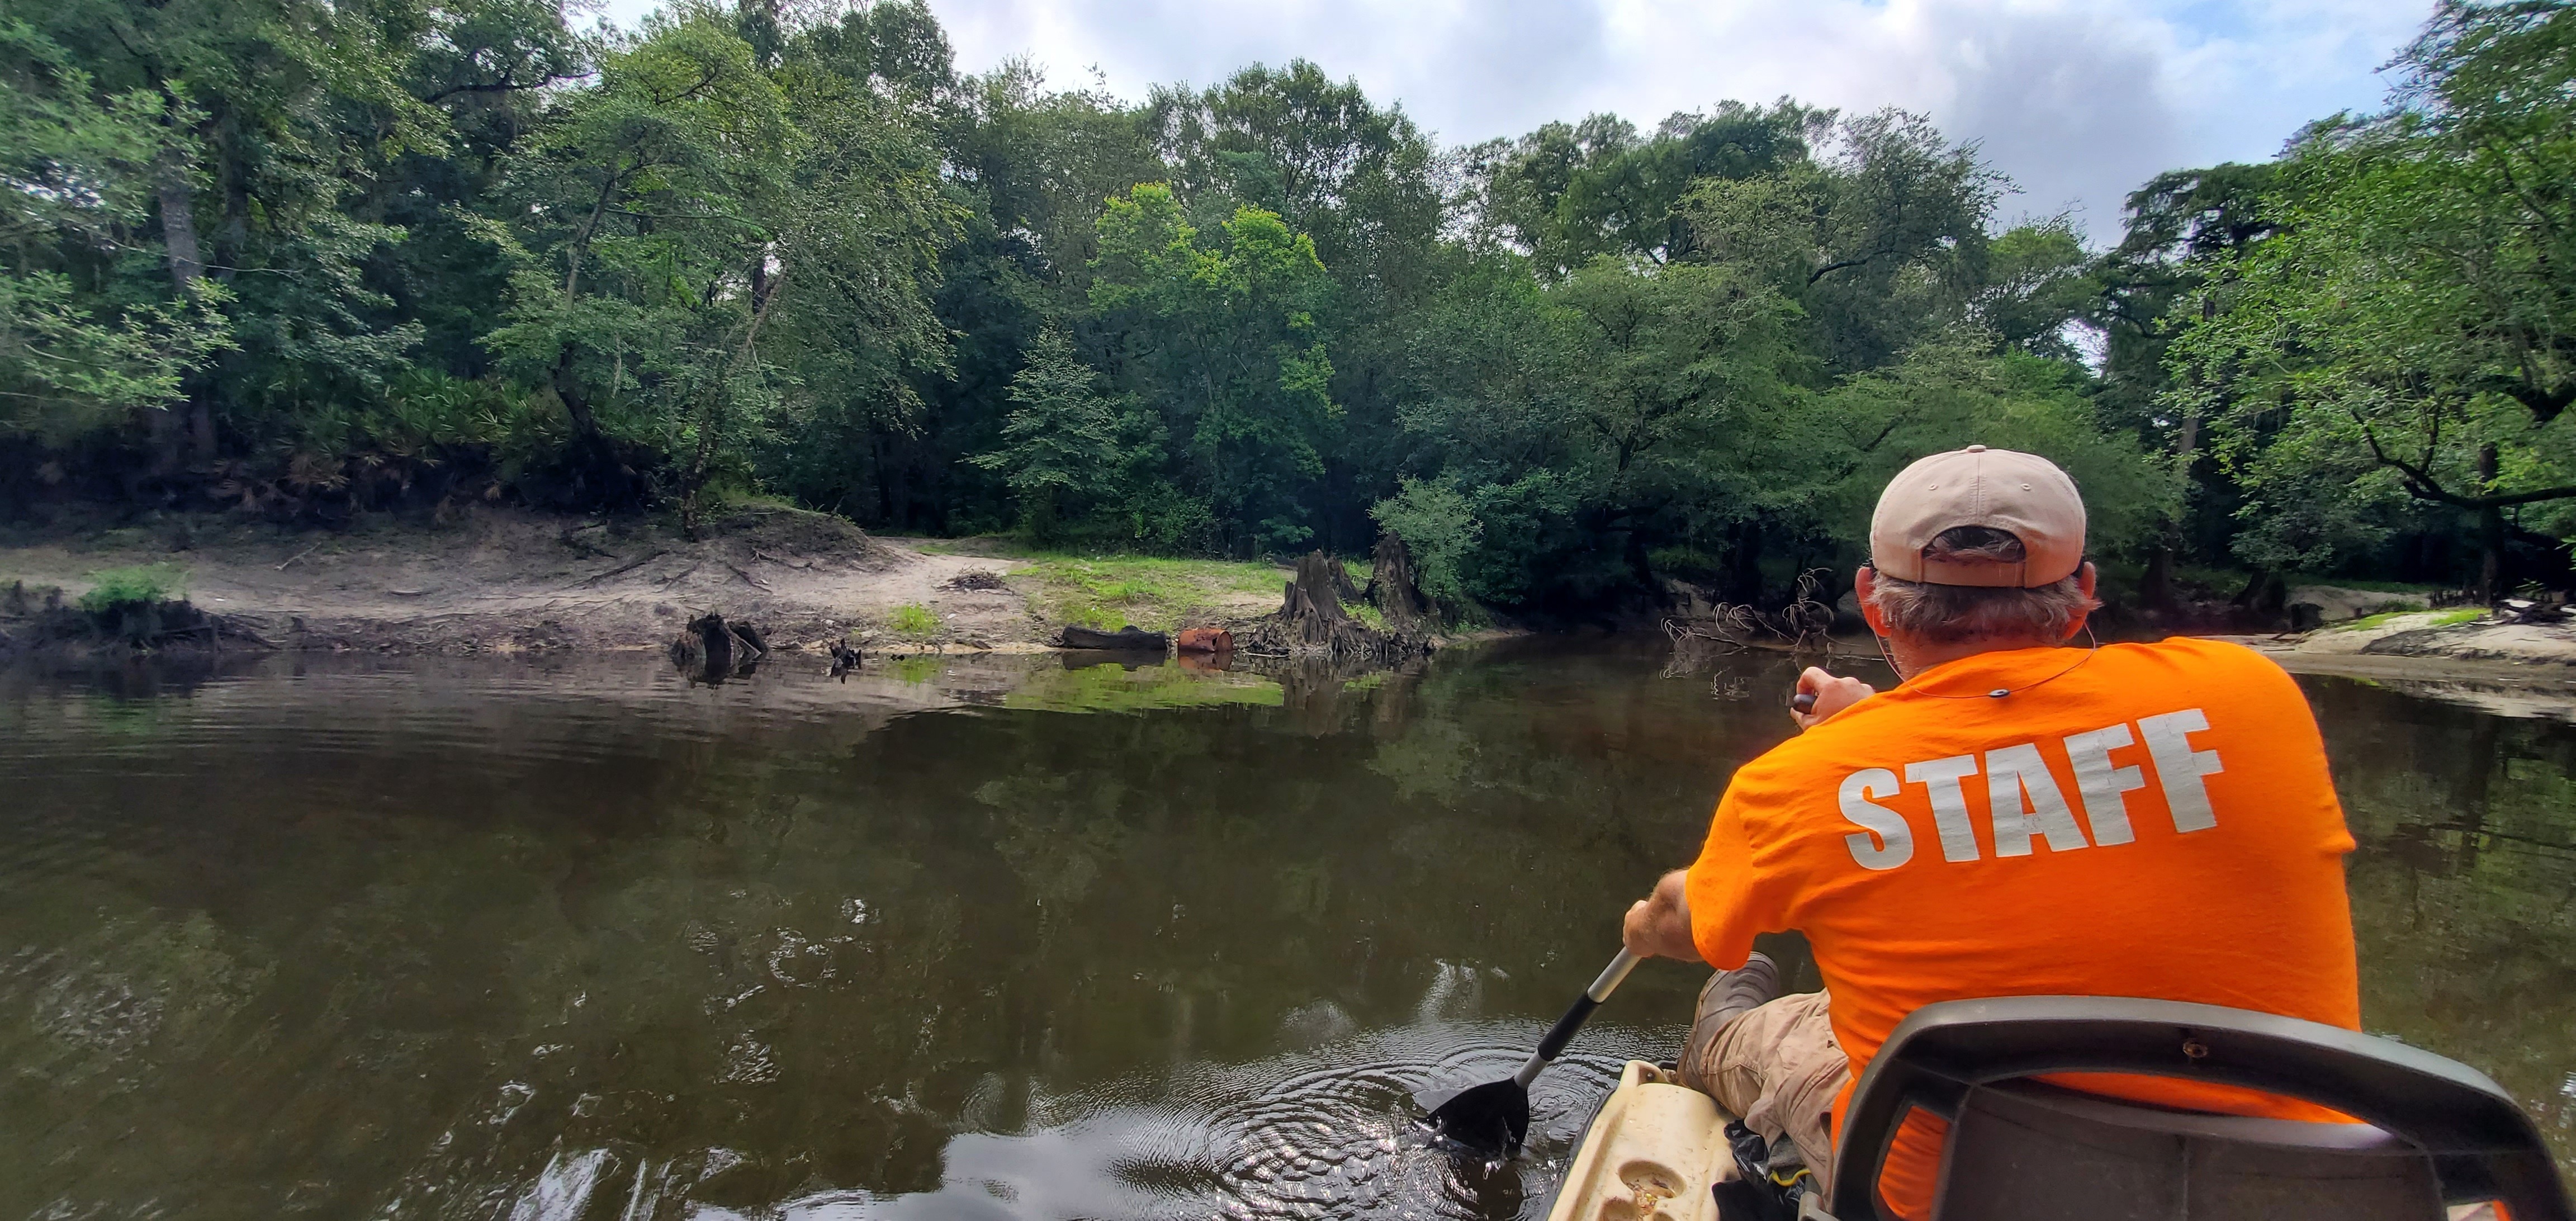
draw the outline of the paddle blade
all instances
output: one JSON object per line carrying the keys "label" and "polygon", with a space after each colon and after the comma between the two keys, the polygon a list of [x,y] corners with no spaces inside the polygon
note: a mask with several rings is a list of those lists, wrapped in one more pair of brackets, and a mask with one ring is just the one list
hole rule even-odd
{"label": "paddle blade", "polygon": [[1421,1122],[1440,1140],[1486,1158],[1517,1155],[1524,1141],[1530,1120],[1528,1091],[1516,1080],[1507,1078],[1461,1090],[1419,1094],[1416,1101],[1429,1108]]}

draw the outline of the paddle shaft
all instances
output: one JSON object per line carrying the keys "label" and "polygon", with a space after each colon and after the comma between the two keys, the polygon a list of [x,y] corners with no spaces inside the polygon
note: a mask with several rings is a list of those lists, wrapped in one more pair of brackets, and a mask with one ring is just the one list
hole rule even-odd
{"label": "paddle shaft", "polygon": [[1514,1079],[1524,1090],[1531,1084],[1547,1064],[1558,1056],[1601,1004],[1605,1002],[1641,959],[1623,948],[1586,991],[1560,1018],[1541,1041],[1533,1056],[1514,1074]]}

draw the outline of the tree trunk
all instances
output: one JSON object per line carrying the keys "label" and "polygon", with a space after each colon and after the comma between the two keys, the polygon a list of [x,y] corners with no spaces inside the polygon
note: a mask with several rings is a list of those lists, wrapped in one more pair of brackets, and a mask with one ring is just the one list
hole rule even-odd
{"label": "tree trunk", "polygon": [[2151,555],[2145,571],[2141,578],[2140,597],[2141,606],[2160,611],[2173,610],[2174,601],[2172,585],[2173,549],[2169,547],[2158,547]]}
{"label": "tree trunk", "polygon": [[1764,540],[1760,522],[1748,520],[1737,524],[1732,531],[1734,538],[1729,559],[1724,596],[1729,601],[1746,604],[1758,602],[1762,594],[1761,561]]}
{"label": "tree trunk", "polygon": [[[174,169],[157,188],[162,232],[170,275],[181,298],[193,298],[196,282],[207,274],[194,218],[192,186]],[[214,426],[205,386],[190,386],[186,442],[199,461],[210,462],[215,458]],[[153,431],[161,467],[170,470],[181,467],[181,439],[176,418],[155,420]]]}
{"label": "tree trunk", "polygon": [[1414,627],[1428,618],[1432,609],[1419,587],[1408,548],[1398,534],[1390,530],[1379,535],[1372,554],[1372,574],[1366,594],[1369,600],[1378,608],[1390,629],[1405,630]]}
{"label": "tree trunk", "polygon": [[584,394],[573,371],[576,349],[569,343],[560,348],[558,358],[550,372],[550,384],[564,405],[574,425],[578,438],[589,438],[598,434],[595,422]]}
{"label": "tree trunk", "polygon": [[[2141,583],[2140,600],[2143,606],[2160,611],[2171,611],[2175,605],[2172,584],[2172,569],[2175,556],[2174,541],[2180,540],[2183,522],[2178,518],[2165,524],[2162,532],[2168,541],[2158,547],[2151,556]],[[2174,439],[2177,466],[2188,495],[2201,421],[2197,413],[2191,413],[2181,420]]]}
{"label": "tree trunk", "polygon": [[162,230],[171,275],[176,286],[184,296],[193,291],[193,284],[206,273],[194,220],[191,188],[183,179],[162,182],[158,189]]}
{"label": "tree trunk", "polygon": [[190,410],[190,437],[192,446],[199,460],[210,463],[216,458],[216,433],[210,405],[202,386],[192,398]]}
{"label": "tree trunk", "polygon": [[[2503,564],[2506,535],[2504,514],[2501,506],[2489,502],[2478,508],[2481,565],[2478,589],[2480,599],[2490,605],[2505,596]],[[2490,495],[2500,470],[2499,448],[2492,442],[2481,446],[2478,452],[2476,470],[2481,492]]]}
{"label": "tree trunk", "polygon": [[2481,601],[2491,605],[2507,595],[2503,564],[2506,539],[2505,516],[2500,506],[2488,505],[2478,510],[2481,559],[2478,591]]}
{"label": "tree trunk", "polygon": [[[1348,567],[1337,559],[1327,558],[1333,582],[1333,588],[1336,595],[1343,603],[1360,602],[1366,600],[1362,590],[1349,574]],[[1313,554],[1326,554],[1320,550]]]}

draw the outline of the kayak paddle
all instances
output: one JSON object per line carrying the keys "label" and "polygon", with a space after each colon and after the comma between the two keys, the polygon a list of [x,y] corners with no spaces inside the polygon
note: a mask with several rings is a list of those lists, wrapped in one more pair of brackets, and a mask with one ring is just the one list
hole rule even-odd
{"label": "kayak paddle", "polygon": [[1442,1140],[1488,1157],[1517,1155],[1529,1128],[1529,1087],[1543,1069],[1560,1054],[1593,1013],[1623,981],[1640,959],[1623,948],[1586,991],[1549,1030],[1532,1056],[1510,1077],[1458,1090],[1428,1091],[1415,1095],[1415,1104],[1429,1113],[1420,1121]]}

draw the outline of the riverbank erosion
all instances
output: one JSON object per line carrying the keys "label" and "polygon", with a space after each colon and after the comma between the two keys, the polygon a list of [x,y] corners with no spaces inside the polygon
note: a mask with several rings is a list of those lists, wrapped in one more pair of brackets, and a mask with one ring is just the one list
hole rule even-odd
{"label": "riverbank erosion", "polygon": [[2563,614],[2519,615],[2475,607],[2382,614],[2293,636],[2262,638],[2257,647],[2280,654],[2311,660],[2332,658],[2411,659],[2457,663],[2492,663],[2560,668],[2566,677],[2576,677],[2576,622]]}
{"label": "riverbank erosion", "polygon": [[1126,555],[1090,556],[1030,549],[1002,538],[937,539],[872,537],[841,517],[767,506],[710,516],[692,539],[667,518],[566,516],[510,509],[478,509],[442,522],[389,516],[328,530],[290,529],[216,513],[70,521],[0,534],[0,657],[31,652],[154,649],[349,651],[438,655],[667,648],[709,614],[756,631],[769,650],[829,653],[838,645],[879,653],[1031,651],[1062,645],[1068,629],[1136,630],[1175,637],[1192,628],[1253,637],[1248,653],[1312,651],[1260,645],[1261,634],[1329,602],[1339,636],[1386,646],[1358,649],[1386,665],[1456,637],[1437,626],[1398,549],[1384,546],[1368,570],[1315,553],[1301,604],[1298,568],[1275,563]]}
{"label": "riverbank erosion", "polygon": [[2292,673],[2360,679],[2414,696],[2471,707],[2496,715],[2576,722],[2576,622],[2518,622],[2477,607],[2379,615],[2302,634],[2227,637],[2267,654]]}
{"label": "riverbank erosion", "polygon": [[282,530],[213,516],[167,519],[140,526],[70,529],[0,538],[0,591],[19,591],[0,608],[0,652],[76,644],[44,630],[47,605],[69,606],[118,573],[156,572],[189,604],[230,629],[220,647],[454,655],[664,647],[693,617],[715,611],[753,623],[786,648],[819,648],[851,636],[891,636],[899,619],[911,645],[997,648],[1033,645],[1053,628],[1013,583],[1024,562],[1003,557],[935,554],[873,538],[840,518],[786,509],[759,509],[714,517],[690,540],[668,522],[635,518],[582,518],[492,509],[437,525],[389,521],[330,531]]}

